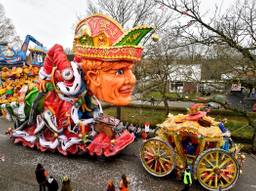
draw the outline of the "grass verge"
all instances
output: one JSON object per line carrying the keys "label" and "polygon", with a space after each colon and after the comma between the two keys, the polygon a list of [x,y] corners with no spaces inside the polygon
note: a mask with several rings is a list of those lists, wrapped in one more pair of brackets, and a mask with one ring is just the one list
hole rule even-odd
{"label": "grass verge", "polygon": [[[165,111],[163,110],[155,109],[148,107],[144,108],[140,107],[122,107],[121,113],[122,121],[138,125],[142,125],[146,122],[150,122],[151,126],[151,128],[154,128],[156,124],[161,123],[166,119]],[[227,122],[224,127],[228,128],[231,132],[232,136],[236,142],[246,143],[250,143],[253,133],[253,128],[249,127],[247,122],[246,119],[240,116],[239,116],[228,115],[224,117],[227,118]],[[116,116],[116,108],[110,107],[111,108],[106,108],[104,111],[105,113],[112,116]],[[218,121],[221,120],[224,116],[219,113],[213,113],[209,115],[213,117]],[[175,115],[179,113],[186,113],[185,109],[184,111],[180,110],[179,111],[175,110],[171,110],[171,113]]]}

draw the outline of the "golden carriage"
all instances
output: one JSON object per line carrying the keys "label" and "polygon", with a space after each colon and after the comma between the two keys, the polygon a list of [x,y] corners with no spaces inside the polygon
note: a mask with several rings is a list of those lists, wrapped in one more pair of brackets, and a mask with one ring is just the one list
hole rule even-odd
{"label": "golden carriage", "polygon": [[[159,125],[155,133],[155,137],[145,141],[141,147],[140,156],[143,166],[151,175],[159,177],[163,177],[175,170],[177,177],[181,178],[181,176],[185,169],[190,166],[195,180],[196,178],[203,187],[209,190],[217,190],[220,188],[223,190],[227,190],[234,186],[238,179],[241,172],[241,169],[245,156],[240,153],[240,146],[232,143],[229,138],[230,134],[227,130],[224,134],[219,127],[219,123],[212,118],[206,115],[206,113],[201,111],[194,111],[189,114],[185,115],[180,114],[175,116],[170,113],[168,117],[163,123]],[[229,144],[229,149],[223,149],[225,144]]]}

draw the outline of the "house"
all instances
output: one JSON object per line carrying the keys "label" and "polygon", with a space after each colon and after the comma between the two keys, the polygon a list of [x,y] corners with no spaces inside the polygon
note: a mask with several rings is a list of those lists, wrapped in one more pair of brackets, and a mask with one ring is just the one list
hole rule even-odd
{"label": "house", "polygon": [[170,80],[171,82],[169,87],[171,92],[191,93],[193,93],[198,92],[199,88],[199,83],[201,80],[201,64],[179,64],[175,65],[171,65],[171,67],[172,67],[170,71],[172,71],[169,75]]}

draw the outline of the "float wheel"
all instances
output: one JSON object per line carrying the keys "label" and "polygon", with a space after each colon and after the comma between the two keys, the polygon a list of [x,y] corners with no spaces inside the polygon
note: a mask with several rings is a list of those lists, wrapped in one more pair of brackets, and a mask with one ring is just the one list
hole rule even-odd
{"label": "float wheel", "polygon": [[237,162],[231,154],[221,149],[215,148],[214,149],[210,149],[205,151],[199,155],[195,162],[194,171],[197,178],[199,182],[202,186],[208,190],[212,191],[217,190],[220,188],[224,191],[224,190],[228,190],[234,186],[238,179],[239,175],[239,166]]}
{"label": "float wheel", "polygon": [[163,177],[171,173],[174,168],[175,164],[175,154],[173,149],[171,145],[164,141],[160,139],[156,138],[152,138],[143,143],[140,150],[140,157],[142,164],[146,171],[150,173],[152,175],[158,177]]}

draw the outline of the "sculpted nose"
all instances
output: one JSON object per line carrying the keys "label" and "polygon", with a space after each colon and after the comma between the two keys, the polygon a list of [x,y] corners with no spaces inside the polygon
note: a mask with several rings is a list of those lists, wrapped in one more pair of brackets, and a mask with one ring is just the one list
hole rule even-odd
{"label": "sculpted nose", "polygon": [[128,70],[125,76],[125,83],[128,84],[134,85],[136,82],[136,78],[132,71],[133,70],[129,70],[129,72]]}

